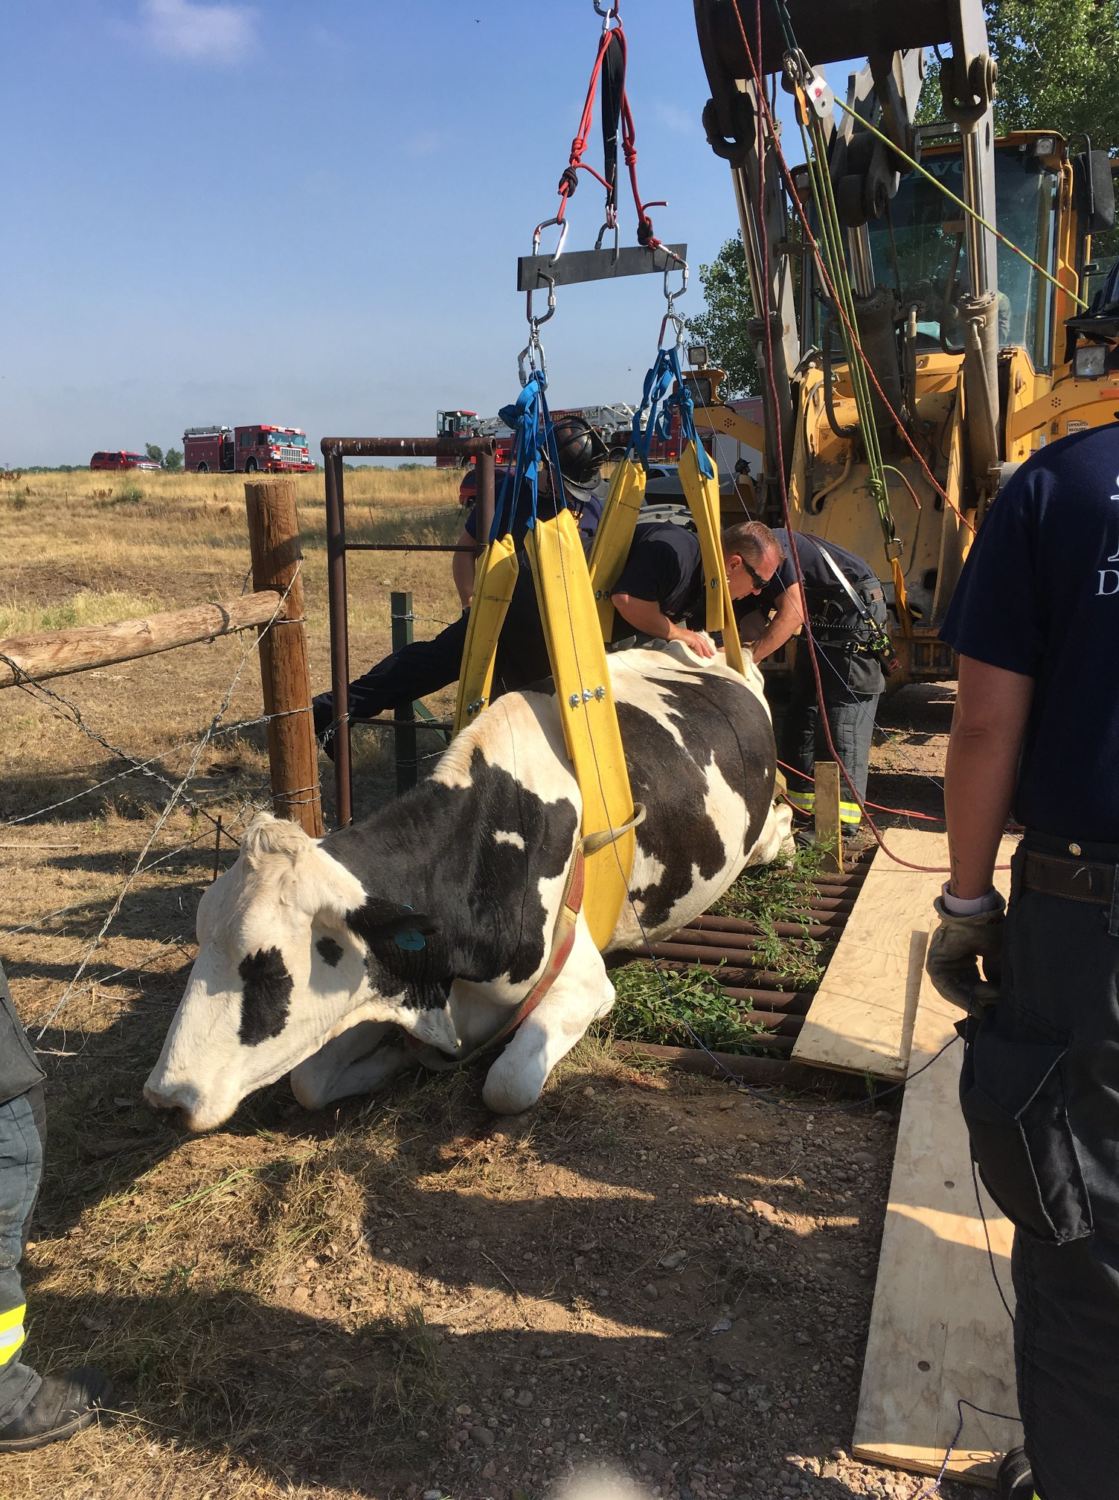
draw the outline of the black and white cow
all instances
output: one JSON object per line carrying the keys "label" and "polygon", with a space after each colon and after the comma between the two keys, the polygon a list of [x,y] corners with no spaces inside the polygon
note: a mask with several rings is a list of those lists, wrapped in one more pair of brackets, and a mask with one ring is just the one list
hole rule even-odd
{"label": "black and white cow", "polygon": [[[565,752],[556,699],[549,687],[504,695],[455,739],[428,780],[364,820],[316,842],[293,823],[262,815],[248,828],[237,862],[203,893],[197,916],[199,955],[144,1095],[154,1106],[181,1110],[189,1129],[204,1130],[223,1124],[247,1094],[289,1073],[296,1098],[310,1109],[375,1088],[417,1057],[436,1063],[469,1052],[497,1033],[545,968],[579,837],[581,798]],[[758,669],[747,683],[720,662],[703,661],[678,643],[666,649],[634,649],[608,657],[634,799],[647,809],[637,831],[631,893],[607,948],[623,949],[670,934],[707,908],[749,863],[765,863],[790,849],[788,808],[773,805],[776,749]],[[569,956],[545,998],[512,1035],[487,1071],[483,1099],[496,1112],[518,1112],[535,1103],[552,1068],[613,1004],[614,989],[582,915]]]}

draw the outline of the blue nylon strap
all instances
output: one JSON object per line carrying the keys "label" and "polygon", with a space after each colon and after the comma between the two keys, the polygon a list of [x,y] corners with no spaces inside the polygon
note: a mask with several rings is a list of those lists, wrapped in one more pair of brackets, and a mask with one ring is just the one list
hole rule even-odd
{"label": "blue nylon strap", "polygon": [[[495,511],[490,541],[513,532],[515,523],[523,519],[526,531],[534,529],[539,513],[540,455],[544,454],[558,479],[560,472],[557,445],[545,395],[546,377],[542,371],[535,371],[524,385],[514,404],[499,409],[500,418],[514,430],[512,460],[505,476]],[[557,501],[553,497],[546,514],[557,514]]]}
{"label": "blue nylon strap", "polygon": [[[713,477],[714,471],[709,458],[696,433],[694,418],[694,404],[684,381],[677,347],[658,348],[656,359],[645,380],[641,406],[633,420],[631,448],[646,466],[652,439],[655,435],[670,438],[673,412],[679,413],[681,445],[693,440],[696,445],[700,470],[706,479]],[[641,426],[641,413],[646,413],[645,426]]]}
{"label": "blue nylon strap", "polygon": [[[660,430],[662,401],[671,387],[674,375],[669,357],[674,351],[659,349],[654,364],[647,373],[644,384],[641,404],[633,419],[631,448],[646,466],[652,437]],[[645,426],[641,426],[642,413],[646,414]]]}
{"label": "blue nylon strap", "polygon": [[674,347],[668,351],[660,351],[670,355],[676,383],[676,390],[664,400],[665,413],[661,420],[670,426],[671,411],[679,413],[681,448],[690,441],[695,444],[700,472],[704,478],[714,478],[714,470],[710,459],[696,432],[694,417],[694,403],[681,371],[678,350]]}

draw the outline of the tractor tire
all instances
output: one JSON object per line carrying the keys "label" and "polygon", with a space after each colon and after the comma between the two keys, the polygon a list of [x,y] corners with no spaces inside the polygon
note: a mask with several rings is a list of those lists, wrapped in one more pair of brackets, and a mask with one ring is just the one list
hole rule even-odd
{"label": "tractor tire", "polygon": [[1023,1448],[1017,1447],[1008,1451],[1000,1465],[997,1476],[997,1493],[1000,1500],[1034,1500],[1035,1493],[1031,1468]]}

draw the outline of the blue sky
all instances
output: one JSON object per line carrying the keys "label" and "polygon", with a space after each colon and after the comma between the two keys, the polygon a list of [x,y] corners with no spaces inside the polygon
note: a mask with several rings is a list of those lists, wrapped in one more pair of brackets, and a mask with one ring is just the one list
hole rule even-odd
{"label": "blue sky", "polygon": [[[553,214],[601,25],[590,0],[332,0],[210,4],[195,0],[15,0],[5,8],[5,62],[0,114],[6,140],[3,347],[0,363],[0,465],[86,463],[95,448],[179,446],[185,425],[271,421],[301,425],[311,436],[433,433],[436,408],[466,406],[490,414],[517,394],[516,354],[525,344],[524,298],[515,292],[515,257],[529,251],[533,225]],[[642,194],[670,203],[651,212],[660,238],[687,241],[692,268],[711,259],[737,226],[728,169],[708,150],[699,121],[708,92],[687,0],[623,0]],[[660,277],[560,288],[558,311],[543,333],[555,406],[637,399],[664,311]],[[569,248],[591,248],[602,218],[602,189],[584,173],[570,208]],[[623,243],[634,243],[632,199],[623,198]],[[694,273],[682,312],[703,306]],[[588,159],[601,167],[597,122]]]}

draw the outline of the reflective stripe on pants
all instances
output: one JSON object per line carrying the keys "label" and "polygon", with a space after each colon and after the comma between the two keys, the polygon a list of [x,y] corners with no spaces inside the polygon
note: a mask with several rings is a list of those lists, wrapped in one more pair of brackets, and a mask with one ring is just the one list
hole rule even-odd
{"label": "reflective stripe on pants", "polygon": [[22,1304],[0,1314],[0,1366],[6,1365],[23,1345],[26,1335],[24,1321],[26,1305]]}

